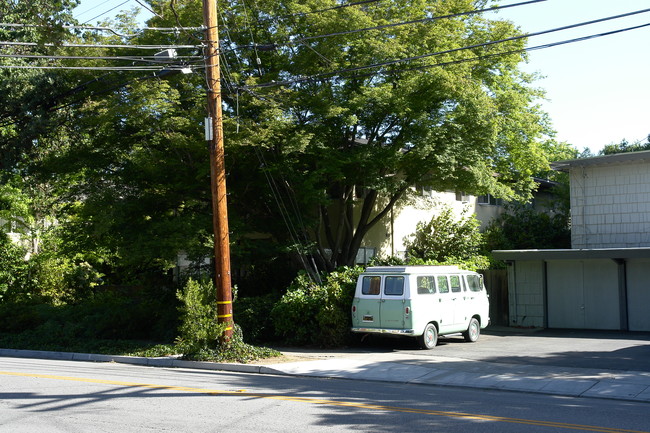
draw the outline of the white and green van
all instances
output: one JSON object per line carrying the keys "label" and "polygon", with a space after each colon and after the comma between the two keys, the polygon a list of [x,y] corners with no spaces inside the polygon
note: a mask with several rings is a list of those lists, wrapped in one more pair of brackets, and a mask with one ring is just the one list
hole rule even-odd
{"label": "white and green van", "polygon": [[436,347],[438,335],[462,333],[466,341],[474,342],[478,340],[481,329],[489,325],[489,303],[482,276],[475,272],[461,270],[455,266],[383,266],[381,267],[368,267],[359,277],[352,306],[352,331],[360,333],[372,333],[402,335],[416,337],[423,349],[430,349]]}

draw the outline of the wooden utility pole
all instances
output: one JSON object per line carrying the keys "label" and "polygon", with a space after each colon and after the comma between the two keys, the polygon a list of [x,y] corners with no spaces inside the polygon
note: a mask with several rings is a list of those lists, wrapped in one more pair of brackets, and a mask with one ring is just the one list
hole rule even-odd
{"label": "wooden utility pole", "polygon": [[226,192],[225,155],[223,138],[222,115],[222,106],[219,55],[220,51],[219,42],[217,16],[217,0],[203,0],[203,9],[205,30],[205,43],[206,73],[208,89],[207,99],[209,116],[206,126],[206,133],[209,144],[210,154],[212,202],[213,220],[215,267],[215,280],[218,322],[228,324],[223,339],[227,342],[232,336],[233,325],[229,235]]}

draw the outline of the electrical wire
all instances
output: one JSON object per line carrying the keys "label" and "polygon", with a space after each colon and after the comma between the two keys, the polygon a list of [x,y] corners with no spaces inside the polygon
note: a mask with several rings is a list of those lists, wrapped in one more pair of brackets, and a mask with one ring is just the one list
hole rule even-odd
{"label": "electrical wire", "polygon": [[254,51],[255,57],[256,66],[258,70],[260,77],[263,75],[261,67],[261,62],[256,46],[248,14],[248,11],[245,2],[245,0],[241,0],[244,10],[244,16],[249,32]]}
{"label": "electrical wire", "polygon": [[202,45],[129,45],[125,44],[121,45],[117,44],[73,44],[67,43],[56,45],[58,44],[49,43],[41,44],[33,42],[0,41],[0,46],[42,46],[49,47],[72,48],[118,48],[131,49],[154,50],[177,49],[193,49],[202,48]]}
{"label": "electrical wire", "polygon": [[[504,6],[500,6],[481,10],[443,16],[427,18],[420,20],[409,21],[346,31],[305,37],[301,38],[297,37],[284,42],[271,44],[269,45],[275,48],[282,46],[289,46],[312,40],[330,37],[350,34],[396,26],[406,25],[420,22],[438,20],[436,19],[451,18],[468,14],[495,10],[501,8],[518,6],[547,0],[531,0],[531,1]],[[492,43],[500,43],[505,41],[521,39],[575,28],[627,17],[644,13],[650,12],[649,8],[607,17],[564,26],[542,31],[524,34],[510,38],[491,42]],[[237,47],[240,49],[251,48],[253,46],[244,46]],[[459,48],[463,50],[469,48]],[[264,44],[265,47],[270,44]]]}
{"label": "electrical wire", "polygon": [[171,69],[160,66],[66,66],[44,65],[0,65],[0,69],[48,69],[71,70],[84,70],[107,71],[162,71],[166,69]]}
{"label": "electrical wire", "polygon": [[78,17],[87,13],[103,5],[112,1],[113,0],[106,0],[94,6],[76,15]]}
{"label": "electrical wire", "polygon": [[162,19],[164,19],[164,17],[163,17],[157,13],[147,5],[139,0],[135,0],[138,4],[153,14],[157,16]]}
{"label": "electrical wire", "polygon": [[374,30],[380,30],[394,27],[431,22],[444,19],[454,18],[489,12],[497,11],[503,9],[533,4],[543,2],[548,0],[529,0],[523,2],[500,6],[496,6],[488,8],[445,15],[431,17],[408,21],[381,25],[326,34],[302,37],[295,37],[283,42],[269,44],[242,46],[238,48],[246,48],[271,47],[276,48],[279,46],[289,46],[302,43],[308,41],[336,36],[340,36]]}
{"label": "electrical wire", "polygon": [[125,4],[130,2],[132,0],[127,0],[110,9],[84,22],[84,24],[85,24],[102,16],[105,15],[110,12]]}
{"label": "electrical wire", "polygon": [[384,0],[365,0],[351,3],[343,4],[328,8],[317,10],[306,12],[293,14],[280,17],[281,19],[294,17],[299,16],[307,16],[305,15],[320,13],[329,11],[339,9],[356,6],[360,6],[366,4],[375,3]]}
{"label": "electrical wire", "polygon": [[[479,56],[426,65],[422,65],[414,67],[388,71],[391,73],[398,73],[426,69],[434,67],[441,67],[468,62],[472,62],[507,55],[539,50],[583,41],[647,27],[650,27],[650,23],[639,25],[586,36],[525,48],[506,51]],[[286,80],[247,86],[249,88],[261,88],[287,85],[314,80],[323,80],[330,79],[345,73],[391,65],[420,58],[424,56],[418,56],[415,58],[400,59],[381,63],[350,68],[302,77],[291,80]],[[377,71],[369,74],[355,75],[355,77],[359,77],[376,75]],[[426,57],[447,53],[444,50],[443,52],[427,54]],[[493,44],[487,43],[483,45]]]}
{"label": "electrical wire", "polygon": [[[117,30],[111,27],[101,26],[71,25],[64,25],[60,27],[65,29],[82,30],[107,31],[122,37],[131,37],[138,36],[138,34],[122,34],[117,32]],[[36,24],[10,23],[0,23],[0,27],[19,28],[49,28],[52,26],[48,26]],[[149,31],[172,32],[177,33],[180,29],[177,27],[141,27],[134,30],[143,31]],[[204,30],[203,26],[198,27],[186,27],[183,29],[188,30],[197,31]]]}
{"label": "electrical wire", "polygon": [[194,60],[203,60],[203,56],[178,56],[170,60],[161,59],[154,56],[74,56],[52,55],[12,54],[0,54],[0,58],[21,58],[36,59],[59,60],[109,60],[126,61],[143,62],[160,64],[161,63],[168,63],[173,61],[189,59]]}
{"label": "electrical wire", "polygon": [[514,7],[532,4],[546,1],[548,0],[531,0],[509,5],[500,6],[452,14],[438,16],[396,23],[392,23],[364,28],[332,33],[328,34],[303,37],[290,40],[287,44],[331,37],[357,33],[373,30],[380,30],[395,27],[430,22],[445,19],[455,18],[499,10]]}

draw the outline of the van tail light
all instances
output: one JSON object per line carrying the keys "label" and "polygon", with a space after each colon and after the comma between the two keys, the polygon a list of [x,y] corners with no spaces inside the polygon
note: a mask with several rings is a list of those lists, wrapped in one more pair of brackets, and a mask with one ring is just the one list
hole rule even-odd
{"label": "van tail light", "polygon": [[354,304],[352,307],[352,313],[356,313],[356,307]]}
{"label": "van tail light", "polygon": [[410,314],[410,307],[408,306],[406,307],[405,308],[405,313],[406,315]]}

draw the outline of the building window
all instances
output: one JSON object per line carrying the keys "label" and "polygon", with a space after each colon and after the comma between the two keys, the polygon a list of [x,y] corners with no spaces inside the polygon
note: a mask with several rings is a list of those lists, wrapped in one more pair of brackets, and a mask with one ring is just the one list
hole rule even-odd
{"label": "building window", "polygon": [[364,247],[360,247],[357,254],[356,259],[356,263],[359,264],[368,264],[370,260],[374,257],[376,253],[376,249],[374,248]]}
{"label": "building window", "polygon": [[477,200],[479,204],[497,206],[502,206],[502,199],[494,197],[494,196],[490,194],[485,194],[487,195],[483,195],[479,196]]}
{"label": "building window", "polygon": [[469,202],[470,197],[468,193],[461,191],[457,191],[455,192],[456,196],[456,201],[460,201],[464,203]]}

